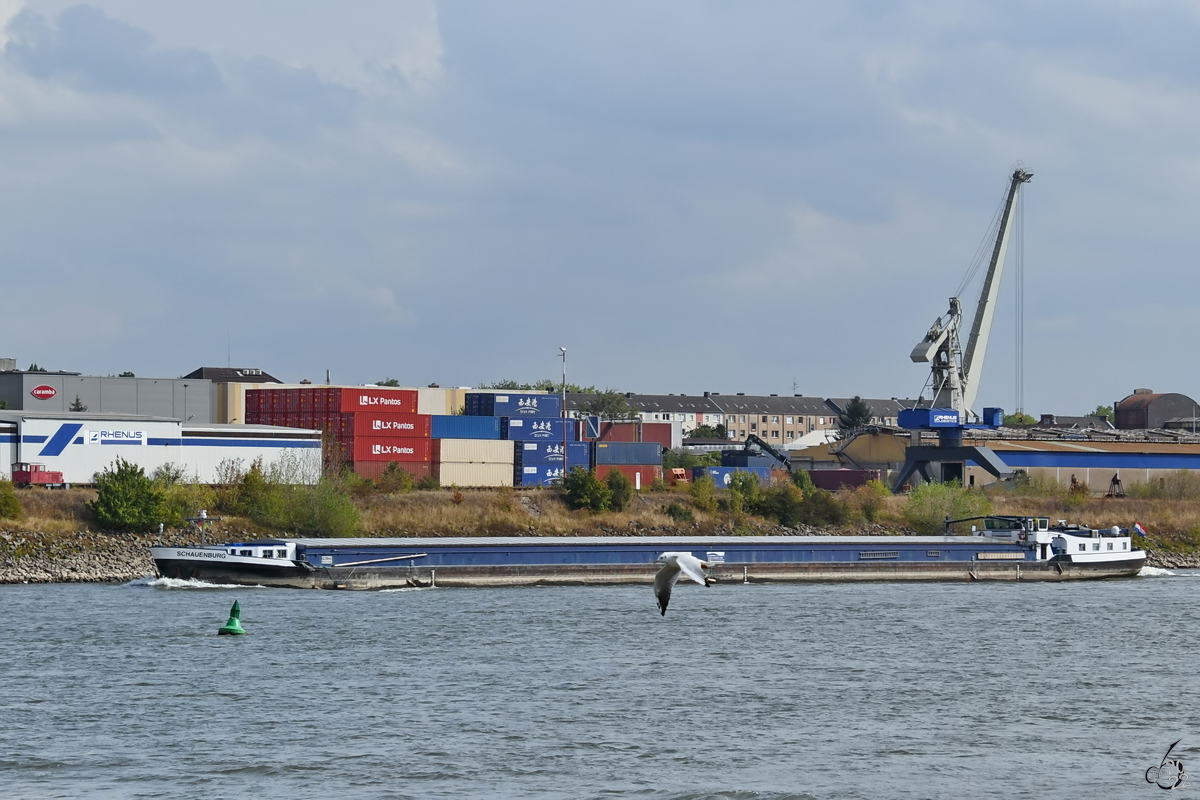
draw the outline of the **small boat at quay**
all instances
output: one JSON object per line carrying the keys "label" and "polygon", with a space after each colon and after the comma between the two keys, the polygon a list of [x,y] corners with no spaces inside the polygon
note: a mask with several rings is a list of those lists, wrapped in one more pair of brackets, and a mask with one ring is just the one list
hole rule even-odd
{"label": "small boat at quay", "polygon": [[711,565],[710,578],[726,582],[915,581],[1056,581],[1133,577],[1145,563],[1146,553],[1135,547],[1127,529],[1096,529],[1033,517],[993,516],[947,521],[947,525],[972,523],[970,534],[930,536],[694,536],[375,538],[278,538],[204,546],[152,546],[151,551],[159,576],[221,584],[327,589],[381,589],[430,586],[459,587],[652,583],[656,569],[654,561],[664,551],[687,551]]}

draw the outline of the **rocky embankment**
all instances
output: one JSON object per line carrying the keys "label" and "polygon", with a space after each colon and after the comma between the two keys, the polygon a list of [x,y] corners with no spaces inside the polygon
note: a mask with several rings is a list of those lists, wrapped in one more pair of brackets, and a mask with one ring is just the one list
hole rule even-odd
{"label": "rocky embankment", "polygon": [[[0,532],[0,584],[68,582],[124,582],[155,573],[148,547],[160,542],[156,536],[99,533],[88,531],[66,533]],[[171,537],[171,544],[181,544],[189,542],[189,537],[178,534]]]}
{"label": "rocky embankment", "polygon": [[1150,549],[1148,551],[1147,566],[1169,569],[1195,569],[1200,568],[1200,554],[1184,554]]}

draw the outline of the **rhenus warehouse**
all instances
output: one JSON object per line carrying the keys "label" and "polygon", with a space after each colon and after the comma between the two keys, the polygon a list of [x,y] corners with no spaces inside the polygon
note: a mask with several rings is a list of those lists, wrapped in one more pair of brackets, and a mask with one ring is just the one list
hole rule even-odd
{"label": "rhenus warehouse", "polygon": [[148,475],[161,466],[170,465],[182,468],[186,479],[208,484],[220,482],[224,466],[238,463],[242,471],[260,459],[265,470],[276,468],[291,481],[315,484],[321,473],[321,435],[319,431],[259,425],[209,424],[187,424],[178,419],[114,414],[60,413],[31,413],[0,411],[0,472],[10,472],[14,463],[44,464],[47,470],[62,472],[65,484],[92,484],[97,473],[112,468],[118,457],[143,468]]}

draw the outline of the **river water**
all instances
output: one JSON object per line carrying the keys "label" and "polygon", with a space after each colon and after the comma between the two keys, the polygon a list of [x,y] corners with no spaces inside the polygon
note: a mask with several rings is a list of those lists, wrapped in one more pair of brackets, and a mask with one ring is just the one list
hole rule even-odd
{"label": "river water", "polygon": [[[18,797],[460,798],[464,797],[698,799],[854,798],[1155,796],[1142,775],[1177,738],[1176,754],[1200,776],[1200,572],[1119,581],[1060,584],[681,585],[664,619],[648,587],[405,590],[375,593],[189,587],[179,582],[145,580],[126,585],[0,586],[6,638],[0,652],[0,795]],[[233,599],[240,600],[246,637],[217,637]]]}

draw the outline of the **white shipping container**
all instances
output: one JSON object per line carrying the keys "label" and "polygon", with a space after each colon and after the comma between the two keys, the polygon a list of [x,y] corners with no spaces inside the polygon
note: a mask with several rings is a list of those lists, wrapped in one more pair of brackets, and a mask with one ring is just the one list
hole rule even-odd
{"label": "white shipping container", "polygon": [[79,484],[92,483],[96,474],[113,467],[119,458],[141,467],[148,475],[167,464],[182,469],[186,480],[210,484],[220,481],[223,463],[246,469],[258,458],[266,469],[298,483],[316,483],[321,473],[321,443],[318,432],[256,425],[185,425],[177,420],[144,417],[67,414],[34,417],[14,412],[0,416],[0,423],[11,420],[18,426],[17,443],[10,446],[9,458],[0,464],[0,470],[10,471],[12,462],[43,463],[47,470],[62,472],[65,483]]}
{"label": "white shipping container", "polygon": [[0,422],[0,480],[9,480],[11,476],[11,465],[17,461],[17,428],[15,424]]}
{"label": "white shipping container", "polygon": [[514,477],[512,463],[479,463],[433,462],[433,474],[439,481],[443,487],[457,486],[466,488],[471,487],[491,487],[512,486]]}
{"label": "white shipping container", "polygon": [[509,440],[453,439],[434,439],[433,444],[433,460],[435,464],[440,462],[495,464],[507,464],[510,468],[514,461],[514,442]]}

